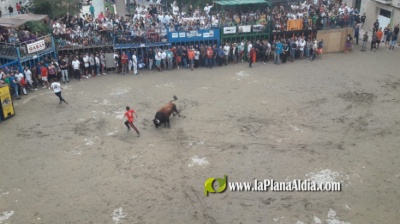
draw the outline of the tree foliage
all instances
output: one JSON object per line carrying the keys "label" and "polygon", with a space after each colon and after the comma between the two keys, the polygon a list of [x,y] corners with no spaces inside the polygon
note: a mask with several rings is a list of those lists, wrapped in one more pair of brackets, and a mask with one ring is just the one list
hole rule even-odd
{"label": "tree foliage", "polygon": [[79,0],[33,0],[33,4],[35,9],[33,13],[40,14],[45,14],[49,16],[52,19],[63,16],[68,12],[72,15],[76,14],[76,13],[80,12],[81,5]]}

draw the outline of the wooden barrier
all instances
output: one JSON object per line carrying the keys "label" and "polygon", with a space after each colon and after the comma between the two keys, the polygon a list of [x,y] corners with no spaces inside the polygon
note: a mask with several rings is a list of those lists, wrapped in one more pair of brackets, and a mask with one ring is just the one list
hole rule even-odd
{"label": "wooden barrier", "polygon": [[324,30],[319,30],[317,33],[317,39],[319,42],[322,38],[324,41],[324,53],[331,53],[344,52],[347,34],[349,34],[353,35],[353,28],[349,27],[349,28],[336,29]]}

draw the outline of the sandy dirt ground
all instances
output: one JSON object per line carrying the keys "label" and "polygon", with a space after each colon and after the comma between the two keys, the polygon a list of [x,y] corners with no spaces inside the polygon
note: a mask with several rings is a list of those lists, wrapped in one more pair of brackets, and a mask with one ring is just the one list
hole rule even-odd
{"label": "sandy dirt ground", "polygon": [[[400,173],[399,169],[400,101],[399,48],[394,51],[360,52],[358,48],[352,54],[327,54],[323,60],[289,62],[285,65],[264,64],[258,63],[251,69],[245,63],[209,69],[142,72],[137,76],[107,75],[65,85],[64,96],[70,105],[58,105],[58,98],[49,90],[41,90],[30,94],[15,102],[16,116],[0,124],[0,223],[17,224],[37,223],[54,224],[66,224],[192,223],[293,223],[364,224],[369,223],[392,224],[400,221]],[[342,192],[235,192],[227,190],[223,193],[204,196],[204,183],[207,178],[227,175],[230,181],[249,181],[267,179],[282,181],[311,178],[315,181],[337,181],[342,183]],[[156,110],[173,98],[173,94],[178,97],[177,106],[183,116],[171,118],[171,128],[155,128],[152,123]],[[123,124],[123,113],[127,104],[138,111],[139,118],[134,121],[142,133],[139,139],[133,131],[128,132]]]}

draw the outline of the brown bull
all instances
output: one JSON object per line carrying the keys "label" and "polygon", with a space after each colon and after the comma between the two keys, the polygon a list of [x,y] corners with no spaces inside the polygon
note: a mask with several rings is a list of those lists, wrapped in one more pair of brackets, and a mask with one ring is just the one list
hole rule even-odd
{"label": "brown bull", "polygon": [[159,109],[155,115],[155,117],[153,120],[153,122],[156,128],[157,128],[162,124],[163,124],[164,122],[165,126],[170,127],[169,119],[170,115],[174,113],[174,112],[178,114],[179,117],[180,115],[175,104],[172,102],[178,100],[178,99],[175,95],[174,98],[175,99],[169,102],[161,108]]}

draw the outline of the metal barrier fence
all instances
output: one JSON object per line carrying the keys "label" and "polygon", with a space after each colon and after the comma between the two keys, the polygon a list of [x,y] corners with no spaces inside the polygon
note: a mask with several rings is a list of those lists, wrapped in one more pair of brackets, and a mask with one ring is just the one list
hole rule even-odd
{"label": "metal barrier fence", "polygon": [[15,61],[11,61],[4,64],[0,65],[0,69],[3,69],[4,71],[9,70],[18,70],[20,68],[20,64],[18,60],[13,60]]}
{"label": "metal barrier fence", "polygon": [[39,61],[43,60],[47,57],[51,58],[56,58],[57,54],[53,37],[50,34],[45,36],[39,37],[33,40],[24,42],[16,43],[0,43],[0,62],[3,64],[14,63],[14,61],[18,61],[19,70],[22,71],[24,66],[30,66],[35,64]]}
{"label": "metal barrier fence", "polygon": [[222,27],[221,30],[221,43],[237,43],[243,40],[253,41],[270,40],[271,30],[271,23],[267,23],[269,24],[265,24],[243,25],[234,26]]}

